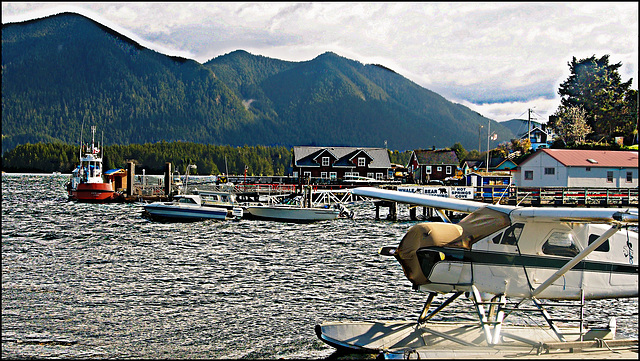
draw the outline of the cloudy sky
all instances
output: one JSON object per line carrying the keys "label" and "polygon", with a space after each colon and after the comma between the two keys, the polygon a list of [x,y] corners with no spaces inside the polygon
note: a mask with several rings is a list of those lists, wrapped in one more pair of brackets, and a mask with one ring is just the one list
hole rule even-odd
{"label": "cloudy sky", "polygon": [[307,61],[327,51],[367,64],[382,64],[423,87],[435,91],[451,101],[465,105],[485,116],[498,121],[527,117],[527,110],[531,108],[539,121],[546,122],[559,106],[558,85],[569,77],[568,63],[574,56],[578,59],[609,54],[611,63],[623,63],[620,72],[623,81],[633,78],[633,88],[638,89],[638,2],[520,3],[502,2],[490,3],[448,2],[340,3],[257,2],[191,3],[48,3],[2,2],[2,23],[18,22],[67,11],[80,13],[116,30],[148,47],[168,55],[179,55],[203,63],[215,57],[240,49],[259,55],[290,61]]}

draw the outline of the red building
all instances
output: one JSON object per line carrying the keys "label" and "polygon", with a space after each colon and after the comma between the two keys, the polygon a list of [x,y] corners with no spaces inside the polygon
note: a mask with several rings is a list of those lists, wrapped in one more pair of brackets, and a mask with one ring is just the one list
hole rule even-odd
{"label": "red building", "polygon": [[347,176],[357,176],[377,179],[378,180],[386,180],[390,179],[391,164],[387,149],[381,148],[345,147],[329,147],[295,146],[293,149],[292,168],[294,177],[307,177],[331,180],[338,180],[343,179]]}
{"label": "red building", "polygon": [[421,149],[413,151],[409,160],[407,167],[412,175],[415,182],[419,184],[425,184],[431,181],[438,180],[442,181],[449,177],[454,177],[459,163],[457,156],[453,150],[426,150]]}

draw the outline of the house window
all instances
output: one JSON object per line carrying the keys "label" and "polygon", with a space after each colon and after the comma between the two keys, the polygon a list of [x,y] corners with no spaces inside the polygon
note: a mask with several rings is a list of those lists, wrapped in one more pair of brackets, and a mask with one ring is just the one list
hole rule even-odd
{"label": "house window", "polygon": [[533,171],[528,170],[530,171],[524,171],[525,180],[533,180]]}
{"label": "house window", "polygon": [[366,165],[366,159],[364,158],[358,158],[358,167],[365,167]]}
{"label": "house window", "polygon": [[431,174],[432,172],[432,167],[430,166],[426,166],[426,174]]}
{"label": "house window", "polygon": [[588,172],[592,171],[591,170],[591,167],[587,167],[584,169]]}
{"label": "house window", "polygon": [[296,178],[297,178],[299,173],[296,171],[293,172],[293,177]]}
{"label": "house window", "polygon": [[326,179],[327,177],[327,172],[321,172],[321,178]]}
{"label": "house window", "polygon": [[632,183],[633,181],[633,179],[632,172],[628,171],[627,173],[626,171],[626,182],[628,183]]}
{"label": "house window", "polygon": [[337,178],[337,172],[331,172],[330,171],[329,176],[331,180],[336,180]]}
{"label": "house window", "polygon": [[555,175],[555,168],[546,167],[545,169],[544,167],[544,174],[547,175]]}
{"label": "house window", "polygon": [[613,183],[613,171],[607,171],[607,183]]}
{"label": "house window", "polygon": [[440,166],[438,166],[437,169],[438,172],[442,172],[442,167]]}
{"label": "house window", "polygon": [[307,178],[311,178],[311,172],[307,171],[306,170],[303,174],[304,177]]}
{"label": "house window", "polygon": [[446,174],[451,174],[452,170],[452,167],[451,166],[447,166],[446,169]]}
{"label": "house window", "polygon": [[374,174],[372,171],[371,173],[367,173],[367,177],[370,178],[374,178]]}
{"label": "house window", "polygon": [[376,175],[375,179],[379,180],[383,180],[384,178],[384,174],[382,173],[376,173]]}
{"label": "house window", "polygon": [[329,157],[322,157],[322,166],[329,166]]}

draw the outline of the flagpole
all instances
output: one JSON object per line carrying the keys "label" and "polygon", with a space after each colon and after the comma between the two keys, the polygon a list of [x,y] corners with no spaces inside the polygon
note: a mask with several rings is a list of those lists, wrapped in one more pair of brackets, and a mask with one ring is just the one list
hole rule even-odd
{"label": "flagpole", "polygon": [[486,169],[487,174],[489,171],[489,166],[490,148],[489,142],[490,140],[490,121],[488,121],[488,127],[487,146],[487,154]]}

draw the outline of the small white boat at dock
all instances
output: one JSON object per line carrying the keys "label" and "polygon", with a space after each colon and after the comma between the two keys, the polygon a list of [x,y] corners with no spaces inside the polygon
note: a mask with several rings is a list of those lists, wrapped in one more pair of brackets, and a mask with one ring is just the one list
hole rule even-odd
{"label": "small white boat at dock", "polygon": [[302,207],[283,204],[276,204],[272,205],[254,205],[246,207],[246,211],[253,217],[257,219],[287,222],[298,222],[303,223],[337,219],[340,215],[341,211],[339,209],[331,208]]}
{"label": "small white boat at dock", "polygon": [[203,198],[199,195],[176,195],[171,202],[154,202],[144,206],[146,214],[153,219],[176,220],[195,220],[216,219],[221,220],[238,219],[242,218],[243,213],[243,209],[239,207],[233,207],[229,208],[222,205],[212,204],[206,201],[203,202]]}

